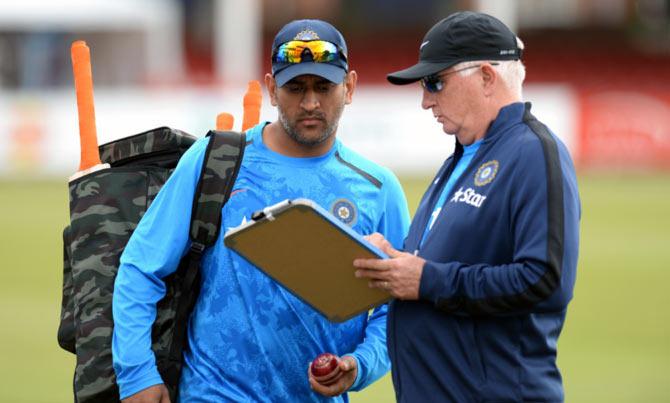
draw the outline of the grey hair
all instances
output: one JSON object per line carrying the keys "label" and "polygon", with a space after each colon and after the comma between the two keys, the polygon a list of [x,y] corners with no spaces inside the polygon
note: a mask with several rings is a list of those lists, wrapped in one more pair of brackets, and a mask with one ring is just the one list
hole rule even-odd
{"label": "grey hair", "polygon": [[[458,73],[463,76],[467,76],[474,73],[476,69],[467,69],[465,68],[476,66],[484,62],[489,63],[496,63],[498,64],[493,66],[499,74],[508,89],[511,90],[518,99],[522,99],[522,85],[525,79],[525,67],[521,60],[507,60],[505,61],[481,60],[479,61],[470,61],[458,63],[453,70],[466,69]],[[517,36],[517,45],[520,49],[524,49],[524,44]]]}

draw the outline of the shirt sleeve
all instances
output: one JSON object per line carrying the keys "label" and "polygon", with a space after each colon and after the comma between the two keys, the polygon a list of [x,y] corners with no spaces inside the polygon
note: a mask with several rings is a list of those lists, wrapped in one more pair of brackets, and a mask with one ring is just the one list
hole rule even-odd
{"label": "shirt sleeve", "polygon": [[410,221],[410,217],[405,194],[399,181],[391,172],[384,184],[384,209],[376,231],[380,233],[392,244],[395,249],[401,250],[409,229]]}
{"label": "shirt sleeve", "polygon": [[[438,309],[451,313],[467,315],[502,315],[529,312],[559,311],[565,309],[572,296],[576,271],[580,209],[573,166],[567,157],[558,160],[558,152],[553,162],[546,163],[544,158],[528,155],[521,155],[514,176],[516,180],[509,185],[515,190],[510,193],[509,207],[511,212],[510,233],[513,247],[512,258],[509,263],[495,265],[482,263],[446,262],[426,261],[420,284],[420,298],[432,301]],[[495,234],[491,234],[490,242],[495,242]],[[552,169],[554,174],[547,174]]]}
{"label": "shirt sleeve", "polygon": [[189,248],[189,231],[193,197],[200,174],[208,138],[199,139],[182,157],[175,170],[153,201],[130,238],[122,255],[113,293],[113,309],[114,325],[112,343],[112,357],[121,399],[125,398],[153,385],[163,383],[156,366],[155,357],[151,347],[151,333],[156,314],[156,304],[164,297],[166,290],[163,278],[176,270],[180,260]]}
{"label": "shirt sleeve", "polygon": [[[388,306],[386,304],[377,308],[369,315],[366,327],[364,340],[351,355],[358,361],[358,375],[350,390],[358,391],[363,389],[380,378],[390,370],[390,361],[388,355],[386,341],[386,327]],[[405,195],[399,182],[395,176],[391,174],[384,184],[383,205],[384,209],[376,231],[382,234],[397,249],[401,248],[408,230],[410,219]]]}

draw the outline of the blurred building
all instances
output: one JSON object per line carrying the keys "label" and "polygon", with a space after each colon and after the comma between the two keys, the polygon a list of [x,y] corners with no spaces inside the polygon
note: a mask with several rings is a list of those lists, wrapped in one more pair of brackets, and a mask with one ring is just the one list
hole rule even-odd
{"label": "blurred building", "polygon": [[[7,170],[10,158],[1,158],[17,147],[1,145],[19,137],[22,155],[50,155],[46,150],[58,148],[57,131],[76,130],[69,46],[75,39],[84,39],[91,46],[97,105],[109,108],[97,114],[103,140],[165,120],[170,124],[186,125],[185,130],[200,131],[211,125],[208,116],[241,100],[241,89],[249,79],[261,79],[269,70],[270,47],[274,33],[287,21],[297,18],[321,18],[336,24],[348,40],[351,65],[359,74],[360,94],[343,122],[344,136],[364,147],[371,147],[370,155],[384,159],[409,131],[430,131],[432,137],[440,134],[432,121],[419,110],[417,88],[393,88],[385,84],[385,74],[416,62],[420,40],[430,26],[453,11],[471,9],[494,14],[516,30],[526,45],[528,96],[537,101],[544,118],[566,141],[582,167],[670,167],[670,7],[670,0],[309,0],[60,0],[23,0],[19,2],[0,2],[0,123],[0,171]],[[28,103],[48,120],[34,127],[43,127],[44,133],[18,136],[11,127],[26,127],[25,114],[14,113]],[[386,111],[397,111],[417,123],[410,126],[393,120]],[[25,151],[28,137],[40,144],[40,152]],[[379,149],[378,142],[390,139],[389,149]],[[190,115],[169,120],[178,112]],[[120,123],[119,113],[127,119]]]}
{"label": "blurred building", "polygon": [[[417,53],[416,46],[428,27],[451,12],[466,9],[477,9],[497,16],[515,29],[528,45],[528,63],[542,68],[530,69],[529,79],[535,81],[607,81],[634,72],[642,82],[649,72],[670,74],[667,63],[670,58],[670,0],[468,0],[291,0],[65,0],[58,2],[43,0],[24,0],[20,2],[1,2],[0,8],[0,87],[7,89],[71,85],[68,50],[73,39],[85,38],[96,51],[96,84],[101,85],[139,85],[164,82],[186,84],[215,82],[223,69],[217,69],[218,52],[223,52],[218,43],[227,40],[220,35],[242,31],[244,24],[251,23],[261,39],[261,71],[268,71],[267,57],[273,34],[285,23],[293,18],[320,18],[332,22],[342,30],[350,42],[352,61],[364,82],[382,82],[387,71],[414,61]],[[239,52],[256,43],[255,38],[236,37],[230,42]],[[610,64],[601,69],[593,65],[594,60]],[[227,29],[223,22],[240,26]]]}

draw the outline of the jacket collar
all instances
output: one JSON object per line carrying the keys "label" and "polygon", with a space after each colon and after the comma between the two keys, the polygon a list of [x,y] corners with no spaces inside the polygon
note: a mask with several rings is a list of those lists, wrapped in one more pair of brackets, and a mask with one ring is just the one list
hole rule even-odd
{"label": "jacket collar", "polygon": [[523,121],[523,117],[526,111],[531,109],[531,102],[522,103],[524,102],[515,102],[500,109],[496,118],[490,125],[484,138],[484,141],[488,141],[496,137],[507,130],[510,127]]}

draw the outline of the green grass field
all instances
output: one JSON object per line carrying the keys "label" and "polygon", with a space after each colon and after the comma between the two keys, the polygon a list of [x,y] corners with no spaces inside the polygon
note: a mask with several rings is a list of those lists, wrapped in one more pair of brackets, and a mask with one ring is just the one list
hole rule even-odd
{"label": "green grass field", "polygon": [[[583,208],[580,256],[576,291],[559,345],[559,363],[563,373],[567,402],[670,402],[670,293],[667,289],[670,281],[670,175],[629,174],[621,176],[580,175],[580,186]],[[60,233],[68,218],[66,181],[15,181],[0,181],[0,244],[2,260],[0,274],[0,402],[72,402],[71,391],[74,357],[58,348],[56,332],[59,317],[62,255]],[[352,402],[393,402],[392,385],[388,376],[363,392],[352,395]],[[414,211],[428,179],[403,179],[410,204],[410,211]]]}

